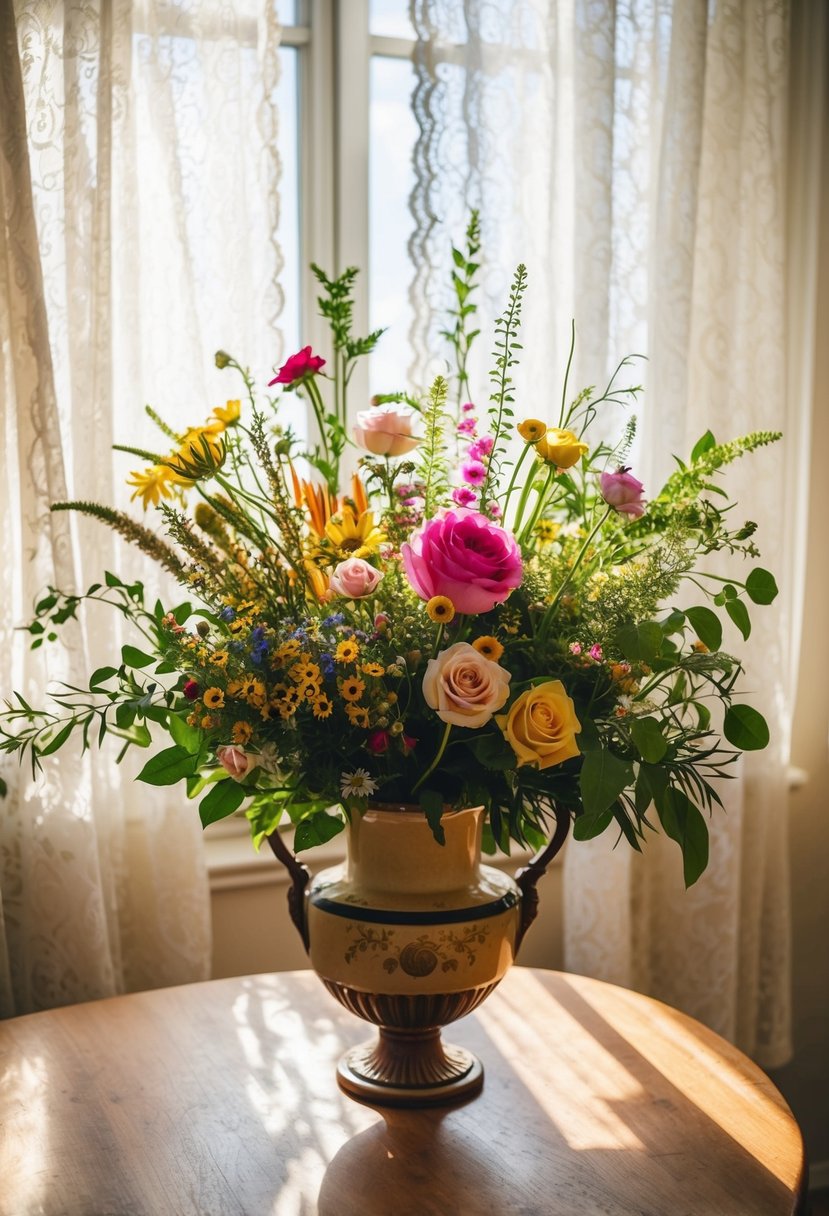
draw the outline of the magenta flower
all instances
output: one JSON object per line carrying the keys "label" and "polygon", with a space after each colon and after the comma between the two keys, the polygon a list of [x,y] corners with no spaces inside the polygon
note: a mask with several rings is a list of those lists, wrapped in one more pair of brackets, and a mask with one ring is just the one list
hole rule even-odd
{"label": "magenta flower", "polygon": [[476,502],[477,496],[473,490],[467,486],[461,486],[452,491],[452,498],[457,505],[461,507],[470,507]]}
{"label": "magenta flower", "polygon": [[502,515],[502,510],[498,503],[493,499],[486,504],[486,510],[489,516],[494,519],[500,519]]}
{"label": "magenta flower", "polygon": [[309,345],[287,359],[275,378],[268,382],[268,387],[278,384],[291,384],[317,372],[324,366],[325,360],[318,356],[313,355],[311,346]]}
{"label": "magenta flower", "polygon": [[458,423],[457,430],[459,434],[466,435],[472,435],[475,431],[477,425],[477,421],[474,417],[470,416],[463,419]]}
{"label": "magenta flower", "polygon": [[522,579],[522,563],[519,548],[511,534],[479,513],[463,509],[450,509],[425,523],[401,549],[405,571],[412,588],[421,599],[427,601],[437,595],[449,597],[458,613],[475,614],[489,611],[497,604],[505,601]]}
{"label": "magenta flower", "polygon": [[601,645],[596,642],[589,650],[589,656],[594,660],[598,662],[602,659],[603,653]]}
{"label": "magenta flower", "polygon": [[473,403],[469,402],[463,404],[462,409],[463,413],[469,413],[474,411],[475,407]]}
{"label": "magenta flower", "polygon": [[487,472],[486,467],[480,460],[466,460],[462,466],[461,471],[462,476],[469,485],[479,486],[486,480]]}
{"label": "magenta flower", "polygon": [[638,519],[645,513],[645,506],[643,495],[644,488],[642,483],[632,476],[628,468],[620,468],[616,473],[602,473],[600,477],[600,492],[605,502],[619,512]]}
{"label": "magenta flower", "polygon": [[468,450],[468,455],[470,459],[480,460],[489,456],[492,450],[493,444],[493,437],[486,435],[481,437],[471,444]]}

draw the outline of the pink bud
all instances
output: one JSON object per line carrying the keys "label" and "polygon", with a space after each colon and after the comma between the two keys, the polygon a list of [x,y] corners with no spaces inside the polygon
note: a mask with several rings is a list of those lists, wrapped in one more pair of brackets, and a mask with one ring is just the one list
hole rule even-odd
{"label": "pink bud", "polygon": [[372,754],[377,755],[383,754],[388,750],[391,736],[387,731],[380,729],[376,729],[370,733],[366,742],[366,747]]}

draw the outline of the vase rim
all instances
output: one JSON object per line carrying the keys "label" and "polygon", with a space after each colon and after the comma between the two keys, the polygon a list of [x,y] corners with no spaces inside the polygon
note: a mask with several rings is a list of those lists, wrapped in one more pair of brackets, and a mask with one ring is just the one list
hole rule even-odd
{"label": "vase rim", "polygon": [[[393,803],[370,801],[367,806],[366,812],[384,813],[392,815],[406,815],[424,819],[425,815],[419,804]],[[455,816],[484,810],[483,805],[471,807],[453,808],[444,807],[443,816]]]}

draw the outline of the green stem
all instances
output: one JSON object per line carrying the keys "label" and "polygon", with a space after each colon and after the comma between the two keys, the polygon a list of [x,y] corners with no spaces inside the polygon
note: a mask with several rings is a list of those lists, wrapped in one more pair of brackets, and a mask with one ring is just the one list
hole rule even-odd
{"label": "green stem", "polygon": [[549,492],[554,482],[556,471],[555,466],[551,466],[548,472],[547,478],[540,492],[535,506],[523,530],[519,539],[519,543],[525,543],[542,512],[547,502]]}
{"label": "green stem", "polygon": [[606,511],[595,525],[585,540],[573,565],[560,586],[551,604],[545,613],[539,629],[539,637],[544,639],[557,606],[565,590],[571,583],[576,572],[580,566],[595,536],[614,509],[609,505]]}
{"label": "green stem", "polygon": [[534,482],[537,470],[535,467],[526,479],[520,495],[515,519],[513,525],[513,533],[517,534],[521,526],[526,505]]}
{"label": "green stem", "polygon": [[521,467],[529,449],[532,445],[526,443],[515,465],[507,490],[502,509],[502,517],[506,525],[507,518],[507,511],[510,499],[512,493],[517,479],[518,473]]}
{"label": "green stem", "polygon": [[559,420],[559,428],[564,427],[564,422],[566,398],[567,388],[574,351],[575,341],[575,321],[571,320],[571,340],[569,354],[563,383],[561,404]]}
{"label": "green stem", "polygon": [[444,733],[436,755],[432,762],[415,784],[412,789],[412,793],[415,793],[422,784],[428,778],[438,765],[445,751],[451,729],[451,724],[447,723],[445,727]]}
{"label": "green stem", "polygon": [[[309,377],[303,382],[314,410],[326,461],[330,459],[327,434],[324,420],[325,412],[321,395],[313,377]],[[335,382],[335,396],[337,391]]]}
{"label": "green stem", "polygon": [[438,653],[443,639],[445,627],[444,622],[440,622],[438,628],[431,656],[433,660]]}

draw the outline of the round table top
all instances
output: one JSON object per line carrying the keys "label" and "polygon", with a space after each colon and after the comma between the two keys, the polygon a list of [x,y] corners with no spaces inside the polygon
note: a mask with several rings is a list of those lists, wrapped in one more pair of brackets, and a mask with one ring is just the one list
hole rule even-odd
{"label": "round table top", "polygon": [[785,1102],[763,1072],[734,1048],[693,1020],[642,995],[582,977],[516,967],[476,1013],[444,1030],[444,1039],[473,1049],[485,1064],[484,1092],[460,1107],[405,1111],[362,1106],[339,1092],[334,1072],[340,1052],[375,1033],[338,1006],[310,971],[214,981],[114,998],[0,1022],[0,1211],[5,1215],[212,1216],[224,1213],[285,1216],[647,1216],[775,1216],[798,1211],[805,1169],[801,1135]]}

